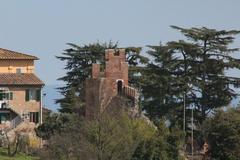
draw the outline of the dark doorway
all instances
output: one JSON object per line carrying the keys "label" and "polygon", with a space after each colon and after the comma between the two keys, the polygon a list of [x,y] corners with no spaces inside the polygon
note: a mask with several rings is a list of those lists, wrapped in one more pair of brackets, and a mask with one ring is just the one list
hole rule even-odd
{"label": "dark doorway", "polygon": [[3,124],[10,120],[10,116],[9,113],[0,113],[0,124]]}
{"label": "dark doorway", "polygon": [[39,121],[39,112],[30,112],[30,122],[38,123]]}
{"label": "dark doorway", "polygon": [[117,83],[117,87],[119,95],[120,94],[122,93],[123,85],[123,84],[122,80],[118,80]]}

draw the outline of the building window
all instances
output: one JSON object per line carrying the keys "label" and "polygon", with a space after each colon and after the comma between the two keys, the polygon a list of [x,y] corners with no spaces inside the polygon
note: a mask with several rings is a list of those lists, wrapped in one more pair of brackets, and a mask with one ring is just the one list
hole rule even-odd
{"label": "building window", "polygon": [[41,90],[39,89],[27,89],[26,92],[25,96],[25,100],[28,101],[33,100],[40,101],[41,97]]}
{"label": "building window", "polygon": [[30,89],[29,92],[29,100],[36,100],[36,95],[37,97],[36,90],[34,89]]}
{"label": "building window", "polygon": [[0,113],[0,124],[2,124],[10,120],[10,116],[9,113]]}
{"label": "building window", "polygon": [[30,122],[39,123],[39,112],[30,112]]}
{"label": "building window", "polygon": [[2,90],[0,90],[0,100],[13,100],[13,92],[6,92]]}
{"label": "building window", "polygon": [[21,72],[22,74],[22,69],[20,68],[16,68],[16,73],[20,74]]}

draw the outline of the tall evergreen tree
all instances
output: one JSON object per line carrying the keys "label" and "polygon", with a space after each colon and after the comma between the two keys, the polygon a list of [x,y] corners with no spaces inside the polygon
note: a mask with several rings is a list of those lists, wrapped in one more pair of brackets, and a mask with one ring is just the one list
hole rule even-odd
{"label": "tall evergreen tree", "polygon": [[236,77],[230,77],[226,75],[227,69],[240,69],[240,60],[234,57],[233,53],[237,52],[239,48],[232,48],[228,47],[234,42],[235,35],[239,34],[239,31],[233,30],[228,31],[222,30],[209,29],[204,27],[200,28],[194,28],[186,29],[174,26],[171,27],[178,30],[185,36],[187,40],[173,41],[169,42],[165,45],[153,46],[149,46],[150,50],[147,53],[154,59],[148,65],[143,79],[145,84],[143,88],[144,96],[144,108],[151,118],[154,118],[165,115],[169,113],[175,119],[182,116],[183,111],[182,109],[184,95],[186,95],[186,105],[190,107],[190,104],[195,107],[195,118],[199,120],[200,124],[205,119],[209,112],[213,112],[215,108],[217,108],[228,105],[237,95],[233,88],[238,86],[240,80]]}
{"label": "tall evergreen tree", "polygon": [[189,72],[192,80],[189,82],[193,85],[192,90],[192,94],[191,98],[193,103],[196,108],[200,113],[199,117],[201,122],[206,118],[207,114],[213,111],[213,109],[228,105],[231,101],[231,100],[237,96],[237,94],[233,89],[233,87],[239,87],[238,85],[240,81],[238,77],[230,77],[226,75],[227,69],[240,69],[240,60],[236,58],[232,55],[240,49],[236,48],[230,48],[230,46],[234,41],[236,35],[240,33],[240,31],[234,30],[228,30],[230,31],[222,30],[210,29],[205,27],[199,28],[194,28],[186,29],[174,26],[171,27],[178,30],[188,39],[188,43],[192,43],[195,52],[187,52],[184,47],[185,52],[190,58]]}
{"label": "tall evergreen tree", "polygon": [[143,103],[144,109],[146,110],[149,117],[154,120],[158,119],[170,112],[173,108],[175,109],[179,107],[179,98],[182,92],[182,87],[178,87],[184,83],[182,83],[181,70],[181,62],[178,61],[174,54],[174,50],[173,50],[168,46],[160,44],[159,46],[147,46],[151,49],[147,52],[153,60],[147,66],[142,73],[142,90],[144,98]]}

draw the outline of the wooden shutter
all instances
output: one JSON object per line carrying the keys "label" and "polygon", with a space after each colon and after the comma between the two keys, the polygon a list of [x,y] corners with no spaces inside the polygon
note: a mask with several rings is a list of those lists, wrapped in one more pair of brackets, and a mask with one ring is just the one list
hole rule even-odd
{"label": "wooden shutter", "polygon": [[39,112],[30,112],[30,122],[39,123]]}
{"label": "wooden shutter", "polygon": [[13,92],[10,92],[9,95],[9,99],[12,100],[13,100]]}
{"label": "wooden shutter", "polygon": [[4,96],[8,101],[10,98],[10,97],[9,93],[4,93],[5,96]]}
{"label": "wooden shutter", "polygon": [[25,101],[29,101],[29,89],[26,89],[25,96]]}
{"label": "wooden shutter", "polygon": [[39,123],[39,117],[40,119],[39,115],[39,112],[36,112],[36,119],[35,123]]}
{"label": "wooden shutter", "polygon": [[39,88],[36,92],[36,100],[39,101],[41,100],[41,90]]}

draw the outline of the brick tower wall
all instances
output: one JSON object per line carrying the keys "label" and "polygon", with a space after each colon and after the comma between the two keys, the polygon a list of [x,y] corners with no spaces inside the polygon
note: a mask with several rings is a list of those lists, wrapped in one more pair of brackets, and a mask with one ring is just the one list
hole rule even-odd
{"label": "brick tower wall", "polygon": [[100,74],[100,64],[93,64],[92,67],[92,77],[93,79],[98,78],[99,78]]}
{"label": "brick tower wall", "polygon": [[105,54],[106,60],[107,60],[106,65],[105,73],[105,77],[111,81],[111,85],[112,89],[116,92],[117,86],[117,80],[123,80],[123,85],[128,85],[128,64],[126,61],[125,55],[125,51],[123,49],[119,49],[119,55],[114,55],[114,50],[107,50]]}
{"label": "brick tower wall", "polygon": [[86,104],[86,108],[85,113],[86,117],[92,118],[96,116],[97,114],[102,112],[108,105],[113,97],[116,96],[116,93],[114,93],[110,84],[112,82],[105,78],[99,78],[97,79],[87,79],[85,82],[86,91],[85,92]]}
{"label": "brick tower wall", "polygon": [[85,94],[86,98],[86,116],[89,117],[93,117],[97,114],[102,112],[108,105],[113,97],[117,95],[117,81],[120,80],[123,82],[122,87],[127,86],[128,84],[128,63],[126,62],[125,51],[124,49],[118,49],[118,53],[115,53],[115,50],[111,49],[105,51],[106,65],[104,75],[100,72],[100,65],[98,64],[93,64],[92,67],[92,77],[91,79],[87,79],[85,83],[86,90]]}

